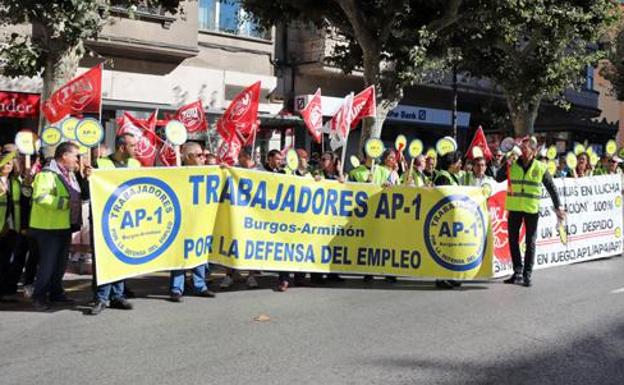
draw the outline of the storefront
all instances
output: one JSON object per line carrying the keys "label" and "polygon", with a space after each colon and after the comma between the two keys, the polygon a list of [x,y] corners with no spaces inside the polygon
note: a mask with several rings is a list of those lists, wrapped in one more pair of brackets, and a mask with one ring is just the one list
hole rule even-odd
{"label": "storefront", "polygon": [[0,144],[10,143],[13,142],[15,135],[19,130],[26,129],[36,130],[38,123],[40,107],[40,98],[39,94],[4,91],[0,91]]}

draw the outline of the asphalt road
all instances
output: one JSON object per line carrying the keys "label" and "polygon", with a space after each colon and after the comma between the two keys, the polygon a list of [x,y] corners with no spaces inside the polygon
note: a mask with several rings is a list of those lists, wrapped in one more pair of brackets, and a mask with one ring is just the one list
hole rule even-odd
{"label": "asphalt road", "polygon": [[[270,291],[275,277],[265,277],[261,289],[251,291],[243,289],[220,293],[214,300],[187,296],[180,305],[166,301],[167,279],[162,276],[131,280],[131,285],[138,295],[133,311],[107,310],[97,317],[82,315],[83,307],[40,313],[31,312],[26,303],[0,304],[0,384],[176,384],[565,384],[624,384],[624,258],[614,258],[535,272],[535,286],[529,289],[495,282],[467,284],[461,290],[447,291],[436,290],[427,282],[404,281],[394,284],[378,281],[370,286],[356,279],[330,287],[292,288],[286,294]],[[76,297],[88,299],[88,281],[77,279],[67,283]],[[267,321],[253,320],[262,314],[268,317]]]}

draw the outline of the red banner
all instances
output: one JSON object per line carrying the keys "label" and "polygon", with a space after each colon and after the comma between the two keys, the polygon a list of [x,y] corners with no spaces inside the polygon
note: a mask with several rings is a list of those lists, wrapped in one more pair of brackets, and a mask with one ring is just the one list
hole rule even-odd
{"label": "red banner", "polygon": [[136,118],[126,111],[117,121],[118,126],[117,135],[128,133],[133,134],[138,140],[136,151],[136,159],[139,160],[144,167],[149,167],[153,166],[156,158],[157,152],[156,146],[162,140],[155,134],[156,118],[156,114],[155,112],[146,120]]}
{"label": "red banner", "polygon": [[101,100],[101,91],[102,65],[100,64],[72,80],[55,91],[48,100],[43,103],[42,110],[49,122],[54,123],[59,121],[65,117],[72,114],[77,114],[85,112],[96,113],[100,112]]}
{"label": "red banner", "polygon": [[40,105],[40,96],[36,94],[32,94],[12,92],[0,92],[0,117],[17,118],[23,119],[26,118],[38,118]]}
{"label": "red banner", "polygon": [[351,129],[355,128],[362,118],[369,117],[376,117],[376,95],[374,86],[370,86],[358,94],[354,96],[353,101],[352,112],[353,120],[351,123]]}
{"label": "red banner", "polygon": [[242,148],[242,144],[236,135],[227,140],[223,140],[221,144],[217,150],[217,157],[220,163],[227,164],[231,166],[236,164],[238,160],[238,156]]}
{"label": "red banner", "polygon": [[175,115],[175,119],[183,123],[186,128],[188,133],[203,132],[207,131],[207,123],[203,107],[201,100],[199,100],[190,104],[183,106],[177,110]]}
{"label": "red banner", "polygon": [[339,109],[328,123],[328,130],[330,138],[330,146],[332,150],[334,150],[345,145],[353,118],[353,92],[347,96]]}
{"label": "red banner", "polygon": [[304,109],[300,111],[302,117],[310,134],[314,138],[317,143],[321,143],[321,132],[323,120],[322,112],[321,97],[321,92],[320,87],[315,93],[310,101]]}
{"label": "red banner", "polygon": [[176,154],[175,150],[172,145],[162,140],[162,145],[161,145],[158,157],[159,161],[161,165],[170,167],[172,166],[176,166]]}
{"label": "red banner", "polygon": [[483,130],[481,126],[479,126],[471,143],[466,154],[468,159],[473,159],[473,151],[472,151],[474,147],[479,147],[483,153],[483,157],[489,162],[492,158],[492,154],[489,147]]}
{"label": "red banner", "polygon": [[223,115],[217,122],[217,131],[226,142],[231,142],[230,138],[237,137],[241,144],[249,142],[258,126],[256,122],[259,103],[261,82],[258,81],[237,95],[232,101]]}

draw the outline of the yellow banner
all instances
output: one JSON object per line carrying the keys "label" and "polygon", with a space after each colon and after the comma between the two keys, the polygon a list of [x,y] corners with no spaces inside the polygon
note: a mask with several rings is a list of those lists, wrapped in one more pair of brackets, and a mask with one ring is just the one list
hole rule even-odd
{"label": "yellow banner", "polygon": [[244,270],[319,272],[459,279],[484,279],[492,276],[492,242],[485,196],[481,189],[450,187],[439,188],[379,187],[367,184],[320,181],[292,176],[239,169],[223,169],[216,166],[200,167],[96,170],[90,180],[94,225],[97,281],[102,284],[155,271],[190,268],[208,262]]}

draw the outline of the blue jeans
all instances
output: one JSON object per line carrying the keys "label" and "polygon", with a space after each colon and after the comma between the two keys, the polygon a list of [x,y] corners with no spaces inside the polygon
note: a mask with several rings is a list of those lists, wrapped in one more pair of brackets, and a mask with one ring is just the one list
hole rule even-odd
{"label": "blue jeans", "polygon": [[[208,290],[205,280],[206,273],[210,270],[207,264],[202,264],[192,269],[192,280],[195,293],[201,293]],[[185,276],[185,270],[175,270],[171,271],[170,280],[170,292],[177,294],[184,294]]]}
{"label": "blue jeans", "polygon": [[124,292],[124,280],[102,285],[97,287],[96,296],[97,301],[105,303],[108,303],[109,300],[118,300],[123,298]]}

